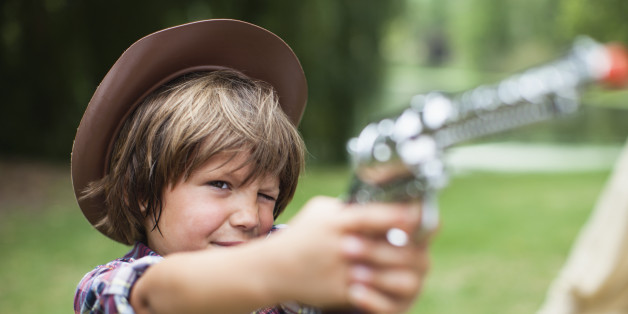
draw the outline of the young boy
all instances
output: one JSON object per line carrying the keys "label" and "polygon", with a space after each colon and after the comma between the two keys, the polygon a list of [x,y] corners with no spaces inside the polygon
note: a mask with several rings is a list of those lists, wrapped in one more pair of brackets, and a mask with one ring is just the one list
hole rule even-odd
{"label": "young boy", "polygon": [[283,41],[268,31],[247,23],[233,20],[207,20],[183,25],[151,34],[132,45],[114,65],[94,94],[78,129],[72,155],[72,174],[75,191],[83,214],[100,231],[114,240],[134,246],[128,254],[88,273],[78,285],[73,308],[78,313],[239,313],[256,311],[260,313],[304,313],[327,309],[355,307],[372,312],[399,312],[408,310],[419,290],[427,265],[426,240],[412,241],[404,246],[391,246],[385,239],[386,230],[396,227],[412,234],[419,227],[420,211],[415,204],[384,204],[350,205],[335,199],[320,197],[311,200],[290,223],[290,227],[272,234],[274,220],[284,209],[293,196],[304,161],[304,146],[296,129],[304,109],[307,91],[304,75],[297,58]]}

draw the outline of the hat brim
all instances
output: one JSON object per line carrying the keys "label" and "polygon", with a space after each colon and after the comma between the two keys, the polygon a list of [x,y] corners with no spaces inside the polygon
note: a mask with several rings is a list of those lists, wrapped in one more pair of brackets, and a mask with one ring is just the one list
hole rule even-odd
{"label": "hat brim", "polygon": [[[265,81],[274,87],[279,97],[280,105],[294,125],[298,125],[304,110],[307,98],[307,84],[301,65],[290,47],[276,35],[256,25],[236,20],[216,19],[190,23],[162,30],[140,39],[125,51],[112,67],[96,90],[88,105],[78,128],[73,147],[71,161],[72,180],[75,194],[82,212],[92,225],[100,221],[105,215],[104,199],[80,199],[81,195],[90,182],[101,179],[106,173],[113,144],[126,118],[147,95],[165,83],[186,73],[222,69],[231,69],[239,71],[250,77]],[[120,242],[114,234],[104,234]]]}

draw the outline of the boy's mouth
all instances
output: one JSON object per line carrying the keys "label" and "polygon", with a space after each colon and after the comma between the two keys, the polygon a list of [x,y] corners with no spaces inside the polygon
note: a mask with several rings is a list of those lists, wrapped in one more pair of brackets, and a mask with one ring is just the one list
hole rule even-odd
{"label": "boy's mouth", "polygon": [[212,242],[210,243],[216,246],[225,247],[236,246],[245,243],[244,241],[214,241],[216,242]]}

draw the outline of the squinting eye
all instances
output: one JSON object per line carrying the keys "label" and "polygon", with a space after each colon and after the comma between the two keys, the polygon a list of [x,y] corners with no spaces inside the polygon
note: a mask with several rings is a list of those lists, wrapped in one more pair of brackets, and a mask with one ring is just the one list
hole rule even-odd
{"label": "squinting eye", "polygon": [[207,185],[221,189],[227,189],[229,188],[229,184],[227,182],[223,181],[211,181],[207,183],[209,184]]}
{"label": "squinting eye", "polygon": [[275,198],[269,195],[261,193],[258,194],[258,195],[265,199],[270,201],[275,202],[276,200]]}

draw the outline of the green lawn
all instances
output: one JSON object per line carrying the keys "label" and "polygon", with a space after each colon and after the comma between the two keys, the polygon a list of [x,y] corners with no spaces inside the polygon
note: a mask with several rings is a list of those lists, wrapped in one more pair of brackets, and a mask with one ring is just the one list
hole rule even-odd
{"label": "green lawn", "polygon": [[442,229],[433,246],[433,266],[416,311],[422,313],[456,313],[464,309],[464,313],[533,313],[542,300],[548,285],[562,264],[572,242],[579,229],[588,216],[605,182],[608,173],[575,173],[571,174],[534,174],[518,175],[478,174],[454,179],[451,185],[441,195]]}
{"label": "green lawn", "polygon": [[[478,173],[454,178],[449,186],[440,194],[440,204],[443,220],[442,229],[432,245],[432,268],[419,301],[413,312],[424,313],[531,313],[537,308],[549,283],[561,265],[574,237],[587,217],[607,177],[607,171],[594,173],[520,174],[515,175]],[[8,204],[0,202],[0,248],[4,255],[0,262],[0,313],[71,313],[74,289],[83,274],[99,263],[105,262],[126,252],[127,248],[112,242],[92,229],[80,213],[75,203],[68,176],[61,176],[47,185],[38,202],[25,201]],[[348,184],[349,172],[345,167],[309,169],[303,179],[292,206],[281,220],[283,222],[312,195],[319,194],[338,196],[344,192]]]}

